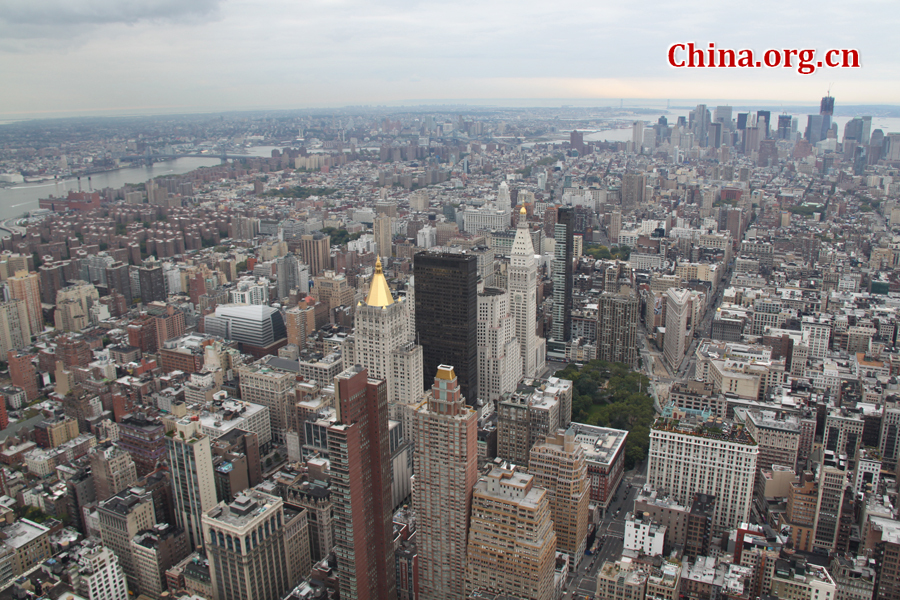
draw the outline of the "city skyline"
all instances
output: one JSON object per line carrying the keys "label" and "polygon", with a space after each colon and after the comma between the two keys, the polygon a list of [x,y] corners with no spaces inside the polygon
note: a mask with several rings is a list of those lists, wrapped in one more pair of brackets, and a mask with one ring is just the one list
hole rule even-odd
{"label": "city skyline", "polygon": [[[571,1],[562,6],[478,5],[474,20],[466,7],[428,2],[359,3],[353,0],[303,5],[274,2],[261,7],[247,2],[208,0],[187,4],[158,0],[128,6],[101,0],[85,0],[75,3],[43,3],[39,9],[25,2],[13,2],[0,18],[0,75],[8,83],[0,93],[1,119],[90,114],[152,114],[229,110],[329,107],[362,104],[407,104],[486,99],[499,100],[593,99],[618,102],[621,98],[674,99],[772,100],[795,102],[820,95],[828,87],[846,103],[900,103],[900,83],[894,81],[890,43],[894,20],[873,6],[851,7],[828,1],[812,12],[768,2],[750,15],[696,2],[674,6],[649,1],[614,7]],[[861,69],[823,69],[811,75],[798,75],[794,69],[674,69],[665,58],[669,45],[684,41],[755,50],[794,48],[851,48],[859,51]],[[860,23],[860,27],[831,33],[828,21]]]}

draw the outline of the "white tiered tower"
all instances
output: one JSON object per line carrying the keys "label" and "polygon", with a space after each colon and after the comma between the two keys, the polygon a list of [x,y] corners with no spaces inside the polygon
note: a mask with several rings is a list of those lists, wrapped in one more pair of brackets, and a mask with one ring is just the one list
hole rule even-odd
{"label": "white tiered tower", "polygon": [[522,377],[532,378],[541,374],[545,367],[546,353],[546,341],[536,334],[537,314],[537,264],[530,231],[528,226],[526,208],[522,206],[516,234],[512,248],[508,281],[512,312],[515,322],[515,333],[520,345],[523,363]]}

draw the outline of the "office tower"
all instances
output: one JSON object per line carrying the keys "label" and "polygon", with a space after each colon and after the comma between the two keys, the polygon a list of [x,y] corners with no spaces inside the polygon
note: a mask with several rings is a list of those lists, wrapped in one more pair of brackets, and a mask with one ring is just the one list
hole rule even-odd
{"label": "office tower", "polygon": [[569,428],[562,434],[559,430],[531,448],[528,469],[534,477],[534,484],[545,489],[549,493],[551,513],[557,540],[557,550],[569,554],[576,566],[584,553],[586,545],[590,498],[587,465],[582,447],[576,439],[575,428]]}
{"label": "office tower", "polygon": [[690,290],[679,288],[669,288],[666,293],[666,311],[664,347],[664,355],[671,369],[678,369],[685,354],[688,331],[688,319],[690,315]]}
{"label": "office tower", "polygon": [[22,270],[16,272],[14,276],[7,279],[9,290],[10,298],[23,301],[25,305],[30,335],[39,335],[43,330],[43,312],[41,304],[40,276],[36,273]]}
{"label": "office tower", "polygon": [[554,597],[554,580],[556,541],[550,509],[549,495],[546,490],[536,486],[532,475],[496,467],[487,475],[477,482],[474,487],[467,553],[466,592],[470,598],[475,592],[504,594],[510,597],[549,600]]}
{"label": "office tower", "polygon": [[26,303],[22,300],[15,299],[5,302],[0,302],[0,353],[5,354],[12,350],[21,350],[30,345],[31,339],[29,320],[26,308]]}
{"label": "office tower", "polygon": [[702,104],[698,104],[694,111],[690,112],[690,127],[699,146],[704,147],[708,146],[707,140],[709,129],[710,119],[710,115],[706,105]]}
{"label": "office tower", "polygon": [[465,404],[453,367],[440,364],[427,404],[415,414],[416,442],[415,466],[416,482],[413,492],[413,505],[417,515],[418,571],[420,596],[423,600],[440,599],[450,600],[463,597],[465,585],[467,535],[473,488],[478,477],[477,464],[477,413]]}
{"label": "office tower", "polygon": [[513,206],[509,187],[506,181],[502,181],[499,185],[497,198],[495,203],[498,209],[509,215]]}
{"label": "office tower", "polygon": [[709,146],[715,148],[721,148],[723,141],[723,124],[716,122],[714,122],[709,124]]}
{"label": "office tower", "polygon": [[713,521],[713,532],[716,536],[748,520],[757,467],[758,446],[744,428],[734,427],[728,422],[711,426],[698,418],[686,416],[681,419],[659,418],[651,428],[648,456],[648,483],[658,490],[666,490],[673,500],[685,505],[691,501],[696,493],[714,495],[717,499]]}
{"label": "office tower", "polygon": [[761,141],[761,129],[756,126],[751,126],[744,129],[743,144],[743,151],[745,155],[749,155],[753,152],[758,152]]}
{"label": "office tower", "polygon": [[167,588],[166,574],[167,570],[178,563],[190,554],[189,544],[186,532],[167,523],[158,523],[151,529],[140,533],[131,540],[131,546],[132,558],[141,595],[153,599],[159,598],[160,594]]}
{"label": "office tower", "polygon": [[330,249],[330,236],[320,232],[302,235],[300,239],[300,251],[303,262],[309,266],[310,276],[316,276],[331,268]]}
{"label": "office tower", "polygon": [[313,292],[315,297],[326,305],[331,313],[338,307],[348,307],[352,305],[356,296],[356,291],[350,283],[344,274],[328,270],[321,275],[314,277],[314,288]]}
{"label": "office tower", "polygon": [[555,251],[552,266],[553,294],[553,321],[551,333],[552,339],[547,343],[557,357],[565,352],[565,342],[569,341],[571,315],[573,282],[574,224],[574,209],[569,207],[560,207],[557,212],[557,222],[554,228],[555,240]]}
{"label": "office tower", "polygon": [[149,495],[138,488],[123,491],[100,503],[98,509],[99,526],[102,541],[118,558],[132,590],[138,588],[138,577],[132,554],[131,541],[138,533],[152,527],[156,522],[153,502]]}
{"label": "office tower", "polygon": [[255,486],[262,482],[262,464],[260,456],[259,436],[256,432],[240,429],[232,429],[213,440],[211,444],[217,497],[220,501],[233,499],[238,493]]}
{"label": "office tower", "polygon": [[9,350],[6,355],[10,373],[10,377],[14,386],[21,388],[25,391],[26,398],[29,402],[39,397],[39,390],[36,370],[32,360],[32,355],[19,351]]}
{"label": "office tower", "polygon": [[90,600],[128,600],[130,597],[125,575],[115,552],[100,544],[92,544],[77,550],[77,559],[80,567],[78,571],[83,589],[78,589],[80,593],[86,593]]}
{"label": "office tower", "polygon": [[610,244],[618,244],[619,233],[621,232],[622,216],[621,211],[616,210],[610,213],[610,221],[608,229],[608,240]]}
{"label": "office tower", "polygon": [[386,259],[392,257],[393,220],[388,214],[381,214],[374,219],[373,228],[374,238],[376,245],[376,255]]}
{"label": "office tower", "polygon": [[425,381],[432,381],[436,375],[438,366],[442,364],[453,364],[463,395],[471,405],[475,405],[479,397],[478,374],[477,325],[477,299],[478,273],[477,256],[470,254],[435,253],[421,252],[414,255],[415,299],[415,312],[417,340],[422,347]]}
{"label": "office tower", "polygon": [[278,300],[281,301],[291,295],[291,291],[296,289],[303,297],[309,294],[309,270],[307,266],[302,264],[294,254],[288,254],[276,259],[277,291]]}
{"label": "office tower", "polygon": [[217,503],[210,440],[209,436],[202,432],[199,417],[184,417],[175,423],[175,430],[165,437],[175,503],[177,525],[187,531],[190,537],[192,549],[203,545],[202,516]]}
{"label": "office tower", "polygon": [[391,473],[388,421],[387,387],[384,381],[369,379],[366,370],[360,367],[353,367],[337,375],[334,380],[336,421],[326,432],[331,465],[331,491],[334,502],[335,553],[337,558],[341,598],[348,600],[372,600],[396,597],[393,543]]}
{"label": "office tower", "polygon": [[239,495],[231,503],[222,502],[203,514],[203,529],[214,597],[218,600],[276,600],[283,598],[301,579],[306,577],[311,567],[307,526],[307,512],[299,507],[286,503],[279,497],[257,491]]}
{"label": "office tower", "polygon": [[834,97],[827,95],[821,99],[820,106],[820,115],[822,118],[821,131],[821,135],[820,139],[825,140],[828,132],[832,127],[832,120],[834,109]]}
{"label": "office tower", "polygon": [[776,138],[783,140],[791,139],[792,135],[792,123],[793,119],[791,115],[783,114],[778,116]]}
{"label": "office tower", "polygon": [[639,317],[640,305],[639,299],[634,295],[630,287],[624,287],[622,293],[602,293],[598,300],[597,325],[597,358],[610,362],[622,362],[636,369],[638,360],[637,325]]}
{"label": "office tower", "polygon": [[823,465],[819,467],[818,480],[818,495],[816,511],[815,527],[812,542],[812,552],[831,552],[838,544],[838,537],[842,510],[845,494],[845,490],[849,485],[847,471]]}
{"label": "office tower", "polygon": [[395,301],[383,273],[381,261],[377,257],[376,267],[365,302],[356,307],[352,342],[348,343],[347,364],[357,364],[365,368],[371,378],[386,381],[389,403],[411,404],[420,398],[423,389],[422,370],[422,347],[411,342],[409,332],[409,303],[405,301]]}
{"label": "office tower", "polygon": [[242,400],[268,407],[272,439],[279,443],[283,442],[285,433],[289,429],[288,416],[288,411],[295,401],[294,384],[296,380],[296,373],[289,370],[280,370],[271,368],[266,361],[262,360],[251,364],[240,366],[237,370],[240,386]]}
{"label": "office tower", "polygon": [[515,336],[519,343],[522,363],[522,376],[528,378],[536,377],[544,369],[546,358],[546,340],[537,336],[537,263],[530,230],[528,226],[526,208],[522,206],[515,236],[510,254],[510,261],[508,275],[508,286],[511,303],[511,310],[515,323]]}
{"label": "office tower", "polygon": [[514,322],[509,310],[509,291],[497,288],[486,288],[478,296],[478,378],[481,397],[485,400],[496,400],[504,394],[515,390],[518,383],[522,376],[522,359],[519,343],[515,336]]}
{"label": "office tower", "polygon": [[119,423],[119,436],[118,445],[133,457],[138,477],[142,477],[154,471],[166,456],[165,425],[157,418],[149,419],[146,415],[139,413],[134,413],[123,418]]}
{"label": "office tower", "polygon": [[824,126],[825,120],[822,115],[808,115],[808,121],[804,137],[813,145],[822,140],[825,139],[822,133],[825,128]]}
{"label": "office tower", "polygon": [[767,139],[770,137],[771,112],[766,110],[757,111],[757,126],[760,130],[760,137],[762,140]]}
{"label": "office tower", "polygon": [[639,207],[643,201],[643,195],[645,184],[645,177],[643,173],[625,173],[622,182],[622,206],[623,210],[633,210]]}
{"label": "office tower", "polygon": [[134,461],[129,454],[117,446],[107,442],[92,449],[89,457],[95,488],[96,499],[101,502],[133,486],[137,480],[137,474]]}
{"label": "office tower", "polygon": [[714,122],[722,123],[724,130],[730,130],[732,126],[732,106],[717,106],[714,110]]}
{"label": "office tower", "polygon": [[315,330],[314,309],[306,306],[305,302],[300,303],[304,308],[297,306],[286,310],[284,316],[286,329],[287,345],[296,345],[301,352],[306,344],[307,335]]}
{"label": "office tower", "polygon": [[632,152],[640,154],[642,150],[644,125],[642,121],[634,121],[632,127]]}
{"label": "office tower", "polygon": [[287,331],[282,313],[276,308],[260,305],[218,305],[212,315],[206,315],[204,322],[206,333],[238,342],[240,351],[253,355],[258,358],[270,354],[274,354],[287,343]]}

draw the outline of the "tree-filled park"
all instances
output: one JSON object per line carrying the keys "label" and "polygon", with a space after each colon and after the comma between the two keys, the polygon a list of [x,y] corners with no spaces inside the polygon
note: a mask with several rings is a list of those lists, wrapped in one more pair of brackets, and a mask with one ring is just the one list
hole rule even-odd
{"label": "tree-filled park", "polygon": [[625,469],[631,469],[645,459],[649,445],[650,428],[656,416],[653,399],[648,393],[649,379],[622,363],[611,363],[600,360],[592,360],[579,368],[573,363],[555,373],[557,377],[573,381],[573,396],[572,421],[629,431],[625,448]]}

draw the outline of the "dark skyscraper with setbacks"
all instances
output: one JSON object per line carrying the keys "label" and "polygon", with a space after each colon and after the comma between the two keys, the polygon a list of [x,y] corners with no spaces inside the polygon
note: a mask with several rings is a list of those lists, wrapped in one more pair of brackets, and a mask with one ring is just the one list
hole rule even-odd
{"label": "dark skyscraper with setbacks", "polygon": [[440,364],[454,365],[462,393],[470,405],[476,404],[478,396],[477,298],[478,276],[477,257],[470,254],[420,252],[414,258],[416,334],[423,351],[424,381],[433,382]]}

